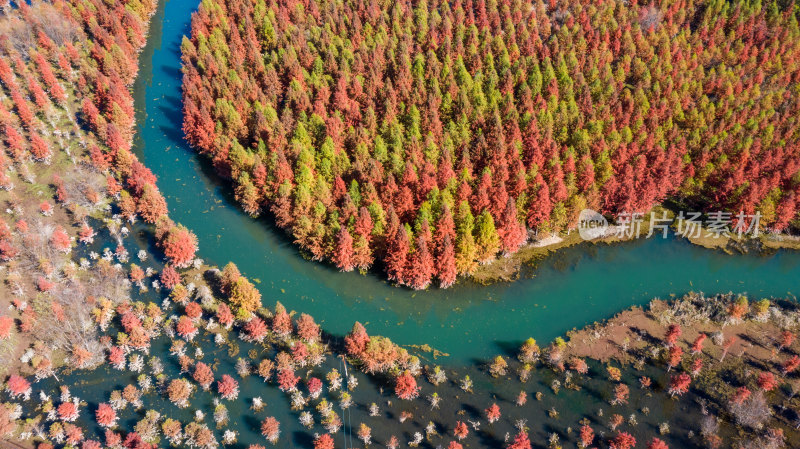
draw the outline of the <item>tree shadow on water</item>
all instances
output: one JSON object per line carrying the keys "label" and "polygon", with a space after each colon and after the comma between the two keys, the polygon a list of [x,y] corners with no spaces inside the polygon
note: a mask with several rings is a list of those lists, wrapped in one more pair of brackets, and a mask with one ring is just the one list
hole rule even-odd
{"label": "tree shadow on water", "polygon": [[309,447],[307,448],[313,447],[313,437],[307,432],[297,430],[292,432],[292,442],[294,445],[294,447],[302,448]]}
{"label": "tree shadow on water", "polygon": [[516,340],[514,341],[495,341],[494,344],[500,351],[503,355],[513,359],[516,358],[517,354],[519,353],[519,349],[523,343],[523,341]]}

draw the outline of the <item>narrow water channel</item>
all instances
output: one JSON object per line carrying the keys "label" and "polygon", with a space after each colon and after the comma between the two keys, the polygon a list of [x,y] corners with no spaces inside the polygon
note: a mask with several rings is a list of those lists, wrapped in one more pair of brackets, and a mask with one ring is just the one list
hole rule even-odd
{"label": "narrow water channel", "polygon": [[185,143],[181,129],[181,98],[180,45],[183,35],[189,33],[191,16],[199,0],[165,0],[154,17],[148,44],[140,58],[140,73],[134,91],[139,127],[135,148],[142,161],[158,176],[158,185],[166,197],[173,218],[194,230],[200,240],[200,256],[219,265],[233,260],[242,272],[256,281],[268,306],[279,300],[289,308],[311,313],[327,331],[339,334],[347,333],[355,320],[365,323],[370,334],[382,334],[403,345],[427,343],[451,356],[439,363],[460,364],[513,348],[529,336],[545,342],[572,329],[605,318],[633,304],[646,304],[652,296],[664,298],[689,291],[747,293],[751,298],[784,297],[797,293],[800,276],[800,252],[781,251],[770,257],[750,255],[731,256],[673,239],[646,240],[618,245],[583,245],[564,250],[540,262],[535,269],[526,270],[517,282],[478,286],[463,282],[451,289],[416,292],[391,286],[376,276],[339,272],[327,266],[304,260],[284,234],[264,219],[252,219],[239,210],[226,183],[215,176],[212,169]]}

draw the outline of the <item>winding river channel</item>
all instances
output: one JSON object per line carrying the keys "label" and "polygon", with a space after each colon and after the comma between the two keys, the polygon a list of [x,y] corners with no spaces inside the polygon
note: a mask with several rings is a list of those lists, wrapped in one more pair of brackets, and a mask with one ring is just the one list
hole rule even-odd
{"label": "winding river channel", "polygon": [[800,290],[800,252],[781,251],[769,257],[752,255],[731,256],[673,239],[655,239],[615,245],[581,245],[562,250],[524,271],[518,281],[481,287],[464,281],[450,289],[416,292],[391,286],[376,276],[338,272],[330,267],[303,259],[287,237],[266,220],[250,218],[235,205],[230,187],[185,143],[181,129],[181,96],[180,45],[183,35],[189,34],[191,16],[199,0],[168,0],[161,3],[152,24],[148,45],[140,57],[140,74],[134,90],[139,128],[135,147],[141,159],[158,176],[158,184],[167,199],[173,218],[194,230],[200,240],[200,256],[216,265],[234,261],[242,272],[256,281],[268,306],[279,300],[288,308],[311,313],[329,333],[345,334],[356,319],[364,323],[371,334],[382,334],[403,345],[427,343],[451,356],[439,363],[460,364],[510,349],[531,335],[544,343],[567,331],[610,316],[631,305],[647,303],[654,296],[663,298],[693,290],[709,294],[729,291],[747,293],[751,298],[792,296]]}

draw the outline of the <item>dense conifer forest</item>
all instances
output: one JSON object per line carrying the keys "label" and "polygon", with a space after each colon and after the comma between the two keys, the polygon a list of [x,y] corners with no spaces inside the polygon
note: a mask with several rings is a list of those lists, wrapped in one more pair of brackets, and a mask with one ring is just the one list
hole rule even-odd
{"label": "dense conifer forest", "polygon": [[776,232],[796,227],[800,189],[800,91],[800,45],[796,5],[784,2],[666,0],[657,2],[472,0],[442,1],[204,0],[193,19],[191,37],[184,40],[184,129],[191,144],[212,159],[218,171],[233,180],[237,201],[253,216],[267,211],[313,259],[329,260],[343,271],[380,266],[391,280],[420,290],[432,284],[445,287],[500,254],[515,253],[529,238],[573,228],[582,209],[593,208],[613,217],[623,212],[645,212],[667,198],[699,211],[728,211],[737,225],[736,215],[761,213],[761,224]]}

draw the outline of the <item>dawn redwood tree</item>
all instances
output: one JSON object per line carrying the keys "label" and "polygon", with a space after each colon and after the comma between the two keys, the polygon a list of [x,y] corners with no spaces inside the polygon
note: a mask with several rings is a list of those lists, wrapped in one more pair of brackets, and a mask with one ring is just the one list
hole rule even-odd
{"label": "dawn redwood tree", "polygon": [[257,371],[259,376],[262,377],[265,382],[269,380],[271,376],[273,369],[275,365],[270,359],[266,358],[258,363]]}
{"label": "dawn redwood tree", "polygon": [[345,272],[352,271],[355,267],[353,256],[353,240],[346,227],[341,226],[336,236],[336,249],[332,257],[333,261],[340,270]]}
{"label": "dawn redwood tree", "polygon": [[663,441],[657,438],[653,438],[650,442],[647,447],[647,449],[669,449],[669,446]]}
{"label": "dawn redwood tree", "polygon": [[217,390],[220,395],[223,399],[230,400],[234,400],[238,397],[239,391],[239,386],[237,381],[227,374],[223,374],[219,381],[217,381]]}
{"label": "dawn redwood tree", "polygon": [[689,386],[691,383],[691,378],[687,373],[682,373],[677,375],[671,376],[670,381],[668,388],[668,392],[672,397],[676,396],[680,396],[688,392]]}
{"label": "dawn redwood tree", "polygon": [[292,392],[296,390],[298,381],[299,383],[300,377],[296,376],[294,370],[289,368],[278,370],[277,379],[278,384],[281,391]]}
{"label": "dawn redwood tree", "polygon": [[261,318],[257,317],[253,317],[245,324],[244,329],[246,335],[246,339],[250,341],[262,342],[267,335],[268,329],[265,323]]}
{"label": "dawn redwood tree", "polygon": [[192,341],[194,337],[198,334],[199,330],[188,316],[182,315],[178,320],[176,327],[176,331],[178,335],[187,341]]}
{"label": "dawn redwood tree", "polygon": [[196,302],[189,302],[185,305],[184,310],[185,314],[190,318],[195,321],[202,316],[202,307]]}
{"label": "dawn redwood tree", "polygon": [[704,333],[700,333],[692,345],[691,349],[691,353],[692,355],[696,355],[702,353],[703,344],[707,337],[708,336]]}
{"label": "dawn redwood tree", "polygon": [[194,390],[190,382],[184,379],[180,378],[171,380],[167,387],[166,392],[169,400],[179,408],[185,408],[189,406],[189,399]]}
{"label": "dawn redwood tree", "polygon": [[595,435],[593,430],[590,426],[583,424],[580,430],[580,438],[579,447],[583,448],[587,448],[591,446],[594,440]]}
{"label": "dawn redwood tree", "polygon": [[476,218],[476,233],[475,242],[477,246],[477,259],[481,262],[486,262],[493,259],[500,248],[500,242],[492,215],[486,209]]}
{"label": "dawn redwood tree", "polygon": [[740,405],[749,399],[752,393],[747,387],[742,386],[742,387],[737,388],[730,400],[732,404]]}
{"label": "dawn redwood tree", "polygon": [[159,244],[169,262],[176,267],[181,268],[186,268],[193,262],[197,248],[197,239],[195,235],[185,227],[181,225],[177,225],[168,230],[164,236],[159,242]]}
{"label": "dawn redwood tree", "polygon": [[5,136],[5,142],[9,151],[15,160],[17,160],[21,158],[24,148],[24,139],[17,129],[9,124],[5,124],[3,127],[3,132]]}
{"label": "dawn redwood tree", "polygon": [[276,305],[272,320],[272,331],[281,338],[286,338],[291,335],[293,328],[292,321],[284,306],[278,301]]}
{"label": "dawn redwood tree", "polygon": [[544,181],[541,174],[537,174],[534,182],[528,185],[529,191],[529,195],[531,198],[530,206],[527,211],[526,221],[529,228],[537,229],[542,225],[549,221],[553,206],[551,199],[548,185]]}
{"label": "dawn redwood tree", "polygon": [[230,295],[231,290],[234,283],[242,276],[237,266],[233,262],[229,262],[222,270],[220,274],[220,288],[221,292],[225,295]]}
{"label": "dawn redwood tree", "polygon": [[782,350],[791,346],[794,340],[794,335],[791,331],[785,330],[781,332],[780,340],[780,344],[778,350]]}
{"label": "dawn redwood tree", "polygon": [[490,424],[498,421],[501,416],[499,406],[494,402],[491,406],[484,410],[488,421]]}
{"label": "dawn redwood tree", "polygon": [[527,237],[527,233],[525,227],[518,221],[517,214],[517,208],[513,200],[509,198],[502,215],[498,232],[502,250],[510,254],[516,252],[525,241]]}
{"label": "dawn redwood tree", "polygon": [[314,449],[334,449],[335,446],[333,437],[330,434],[326,433],[317,436],[314,440]]}
{"label": "dawn redwood tree", "polygon": [[192,374],[192,378],[198,383],[203,390],[209,390],[210,386],[214,381],[214,375],[210,367],[206,364],[202,362],[198,361]]}
{"label": "dawn redwood tree", "polygon": [[215,317],[220,324],[228,329],[232,325],[234,321],[234,317],[229,307],[225,303],[221,303],[217,305],[217,309],[215,313]]}
{"label": "dawn redwood tree", "polygon": [[668,368],[667,371],[669,372],[673,368],[679,365],[682,359],[683,351],[678,345],[669,347],[667,364]]}
{"label": "dawn redwood tree", "polygon": [[257,288],[244,276],[240,276],[229,288],[228,299],[238,319],[247,320],[256,311],[261,307],[261,295]]}
{"label": "dawn redwood tree", "polygon": [[71,241],[69,236],[64,228],[59,225],[52,233],[50,238],[50,242],[54,249],[63,253],[67,253],[70,252],[71,246]]}
{"label": "dawn redwood tree", "polygon": [[609,447],[612,449],[632,449],[636,444],[636,440],[631,434],[624,432],[619,432],[609,443]]}
{"label": "dawn redwood tree", "polygon": [[309,355],[308,346],[301,341],[297,341],[299,342],[295,342],[291,349],[291,354],[292,358],[296,363],[300,367],[305,366]]}
{"label": "dawn redwood tree", "polygon": [[109,362],[115,369],[122,370],[125,368],[126,360],[124,351],[121,347],[117,346],[113,346],[109,349],[108,360]]}
{"label": "dawn redwood tree", "polygon": [[79,414],[79,410],[77,405],[73,402],[64,402],[58,406],[56,410],[59,418],[60,419],[65,422],[73,422],[78,419]]}
{"label": "dawn redwood tree", "polygon": [[267,440],[273,444],[276,444],[279,438],[280,432],[280,423],[276,418],[272,417],[268,417],[262,421],[261,426],[261,433]]}
{"label": "dawn redwood tree", "polygon": [[418,397],[420,388],[417,385],[416,379],[414,377],[408,370],[406,370],[395,379],[395,393],[397,397],[403,400],[412,400]]}
{"label": "dawn redwood tree", "polygon": [[360,359],[365,352],[367,344],[370,340],[365,328],[360,322],[355,322],[351,331],[344,339],[346,352],[349,355]]}
{"label": "dawn redwood tree", "polygon": [[465,423],[461,421],[457,421],[456,425],[454,429],[454,436],[460,441],[466,438],[469,433],[469,429]]}
{"label": "dawn redwood tree", "polygon": [[367,447],[371,442],[372,435],[371,434],[371,428],[365,424],[361,423],[357,432],[358,438],[362,440]]}
{"label": "dawn redwood tree", "polygon": [[96,421],[101,427],[108,428],[112,428],[116,426],[118,418],[116,411],[107,403],[100,403],[95,413],[95,417]]}
{"label": "dawn redwood tree", "polygon": [[692,363],[692,367],[691,365],[690,372],[692,377],[695,377],[699,375],[703,367],[703,359],[701,358],[696,358]]}
{"label": "dawn redwood tree", "polygon": [[528,399],[528,397],[527,393],[523,390],[517,395],[516,403],[518,406],[522,406],[526,404]]}
{"label": "dawn redwood tree", "polygon": [[385,263],[386,267],[386,271],[389,279],[399,283],[405,283],[407,275],[406,270],[408,265],[409,245],[409,240],[406,228],[401,226],[389,239],[389,245],[387,249],[387,254]]}
{"label": "dawn redwood tree", "polygon": [[102,449],[103,447],[101,443],[99,441],[95,440],[86,440],[81,444],[81,449]]}
{"label": "dawn redwood tree", "polygon": [[14,326],[14,322],[12,318],[8,316],[0,316],[0,341],[8,339],[11,335]]}
{"label": "dawn redwood tree", "polygon": [[668,329],[665,335],[665,342],[668,347],[674,346],[677,342],[679,337],[681,336],[682,332],[680,325],[676,324],[671,324]]}
{"label": "dawn redwood tree", "polygon": [[131,282],[135,283],[143,281],[145,277],[145,272],[139,266],[135,264],[131,264],[131,271],[128,277],[130,278]]}
{"label": "dawn redwood tree", "polygon": [[176,271],[174,267],[170,265],[165,265],[160,275],[159,279],[162,285],[168,289],[172,289],[181,282],[180,274]]}
{"label": "dawn redwood tree", "polygon": [[313,318],[309,314],[302,313],[296,322],[297,334],[300,338],[309,343],[315,343],[319,341],[321,332],[319,325],[316,324]]}
{"label": "dawn redwood tree", "polygon": [[627,385],[620,383],[615,387],[614,394],[614,398],[612,401],[612,405],[622,404],[626,404],[628,400],[629,394],[629,388]]}
{"label": "dawn redwood tree", "polygon": [[508,449],[531,449],[531,444],[527,432],[521,431],[515,436],[513,441],[508,447]]}
{"label": "dawn redwood tree", "polygon": [[442,242],[440,252],[436,259],[436,263],[437,275],[439,282],[441,288],[447,288],[456,282],[457,274],[457,270],[455,264],[455,251],[453,246],[451,237],[449,235],[445,235]]}
{"label": "dawn redwood tree", "polygon": [[6,382],[5,390],[12,399],[23,398],[28,401],[32,392],[31,384],[27,380],[20,376],[13,373]]}
{"label": "dawn redwood tree", "polygon": [[67,423],[63,425],[65,437],[68,444],[76,444],[83,440],[83,430],[79,427],[75,425]]}
{"label": "dawn redwood tree", "polygon": [[309,395],[312,399],[315,399],[321,394],[323,385],[321,380],[315,377],[311,377],[313,378],[309,379],[307,384]]}
{"label": "dawn redwood tree", "polygon": [[435,272],[434,260],[428,246],[428,242],[424,235],[420,235],[417,239],[414,252],[411,258],[410,265],[406,276],[408,285],[412,288],[418,290],[426,289],[430,285],[431,279]]}
{"label": "dawn redwood tree", "polygon": [[155,186],[151,184],[145,184],[142,194],[139,198],[137,204],[137,212],[145,222],[151,224],[156,223],[159,219],[167,214],[167,207],[165,199]]}
{"label": "dawn redwood tree", "polygon": [[[15,89],[11,91],[11,96],[18,115],[25,129],[32,130],[35,126],[35,117],[24,98],[18,90]],[[34,136],[39,137],[35,133]]]}
{"label": "dawn redwood tree", "polygon": [[800,365],[800,357],[794,355],[789,359],[782,363],[782,370],[785,375],[787,375],[795,371]]}
{"label": "dawn redwood tree", "polygon": [[766,371],[759,374],[757,379],[757,383],[760,388],[766,392],[772,391],[774,389],[779,385],[774,375],[770,372]]}

